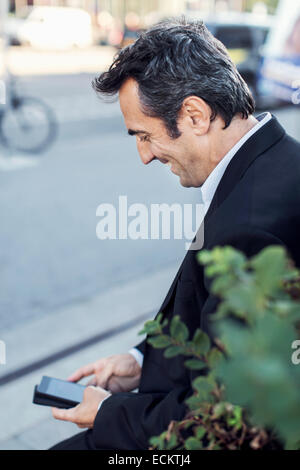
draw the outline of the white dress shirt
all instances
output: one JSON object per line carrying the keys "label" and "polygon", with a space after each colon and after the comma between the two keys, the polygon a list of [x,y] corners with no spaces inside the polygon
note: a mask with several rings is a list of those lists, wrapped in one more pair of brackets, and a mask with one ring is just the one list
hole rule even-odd
{"label": "white dress shirt", "polygon": [[229,151],[222,159],[214,169],[201,187],[202,198],[204,205],[204,216],[209,208],[218,185],[222,178],[228,165],[234,156],[247,140],[264,125],[272,118],[271,114],[268,112],[262,114],[257,117],[258,123],[245,134]]}
{"label": "white dress shirt", "polygon": [[[222,159],[207,178],[203,185],[199,188],[201,192],[202,197],[202,201],[204,205],[203,218],[208,210],[214,196],[216,190],[223,176],[228,165],[234,156],[237,152],[248,139],[272,118],[271,114],[268,112],[260,115],[256,117],[258,123],[245,134],[229,151]],[[137,361],[142,368],[143,362],[143,355],[137,348],[133,348],[128,351]],[[106,397],[99,405],[99,409],[104,400],[109,397]]]}

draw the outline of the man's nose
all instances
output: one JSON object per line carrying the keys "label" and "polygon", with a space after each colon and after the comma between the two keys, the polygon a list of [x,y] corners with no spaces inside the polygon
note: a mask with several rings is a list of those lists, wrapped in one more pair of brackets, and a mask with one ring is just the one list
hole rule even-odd
{"label": "man's nose", "polygon": [[143,163],[146,165],[156,158],[154,154],[152,152],[149,145],[145,145],[145,143],[143,142],[138,142],[137,146],[139,154]]}

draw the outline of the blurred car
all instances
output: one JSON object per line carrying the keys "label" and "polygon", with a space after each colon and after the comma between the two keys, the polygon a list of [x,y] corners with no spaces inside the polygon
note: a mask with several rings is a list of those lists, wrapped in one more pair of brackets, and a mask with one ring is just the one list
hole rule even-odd
{"label": "blurred car", "polygon": [[75,46],[82,48],[92,45],[93,41],[93,36],[91,18],[89,14],[83,10],[69,7],[59,7],[35,6],[24,22],[20,27],[18,33],[18,38],[22,44],[26,44],[39,49],[67,49]]}
{"label": "blurred car", "polygon": [[289,104],[300,105],[300,3],[293,0],[280,0],[276,14],[276,22],[272,31],[264,47],[262,61],[258,76],[258,88],[261,99],[265,106],[284,105]]}
{"label": "blurred car", "polygon": [[271,29],[273,24],[273,18],[268,16],[258,16],[248,13],[237,13],[233,12],[210,15],[203,15],[203,13],[196,14],[194,13],[189,17],[202,19],[211,33],[225,45],[229,53],[239,72],[248,85],[252,93],[257,104],[259,104],[259,98],[257,74],[261,61],[261,51]]}
{"label": "blurred car", "polygon": [[257,75],[261,61],[261,53],[262,47],[265,42],[270,29],[270,24],[261,23],[257,24],[250,22],[233,22],[227,23],[205,22],[208,28],[216,38],[220,40],[226,47],[239,72],[249,87],[258,105],[259,97]]}

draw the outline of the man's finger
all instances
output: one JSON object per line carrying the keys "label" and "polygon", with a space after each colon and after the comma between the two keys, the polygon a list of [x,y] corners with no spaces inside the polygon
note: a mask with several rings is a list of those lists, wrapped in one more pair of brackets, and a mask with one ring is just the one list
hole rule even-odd
{"label": "man's finger", "polygon": [[67,380],[69,381],[76,382],[80,380],[82,378],[90,375],[94,373],[95,367],[94,363],[91,363],[87,365],[82,367],[69,376]]}
{"label": "man's finger", "polygon": [[96,377],[93,378],[89,381],[87,382],[86,386],[97,386],[98,384]]}
{"label": "man's finger", "polygon": [[76,413],[76,409],[79,405],[76,406],[76,407],[68,409],[63,409],[52,407],[52,414],[55,419],[67,421],[73,421],[74,419],[74,413]]}
{"label": "man's finger", "polygon": [[109,365],[100,373],[102,374],[97,373],[97,385],[101,387],[102,388],[107,389],[107,385],[109,380],[113,374],[113,365]]}

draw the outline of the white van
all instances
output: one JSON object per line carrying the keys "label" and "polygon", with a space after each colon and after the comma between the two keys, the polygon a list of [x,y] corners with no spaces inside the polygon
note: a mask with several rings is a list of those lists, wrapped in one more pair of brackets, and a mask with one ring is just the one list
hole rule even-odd
{"label": "white van", "polygon": [[57,7],[35,6],[19,30],[19,39],[22,44],[27,44],[35,48],[44,49],[67,49],[75,46],[82,48],[92,45],[93,41],[91,18],[89,14],[83,10],[69,7]]}

